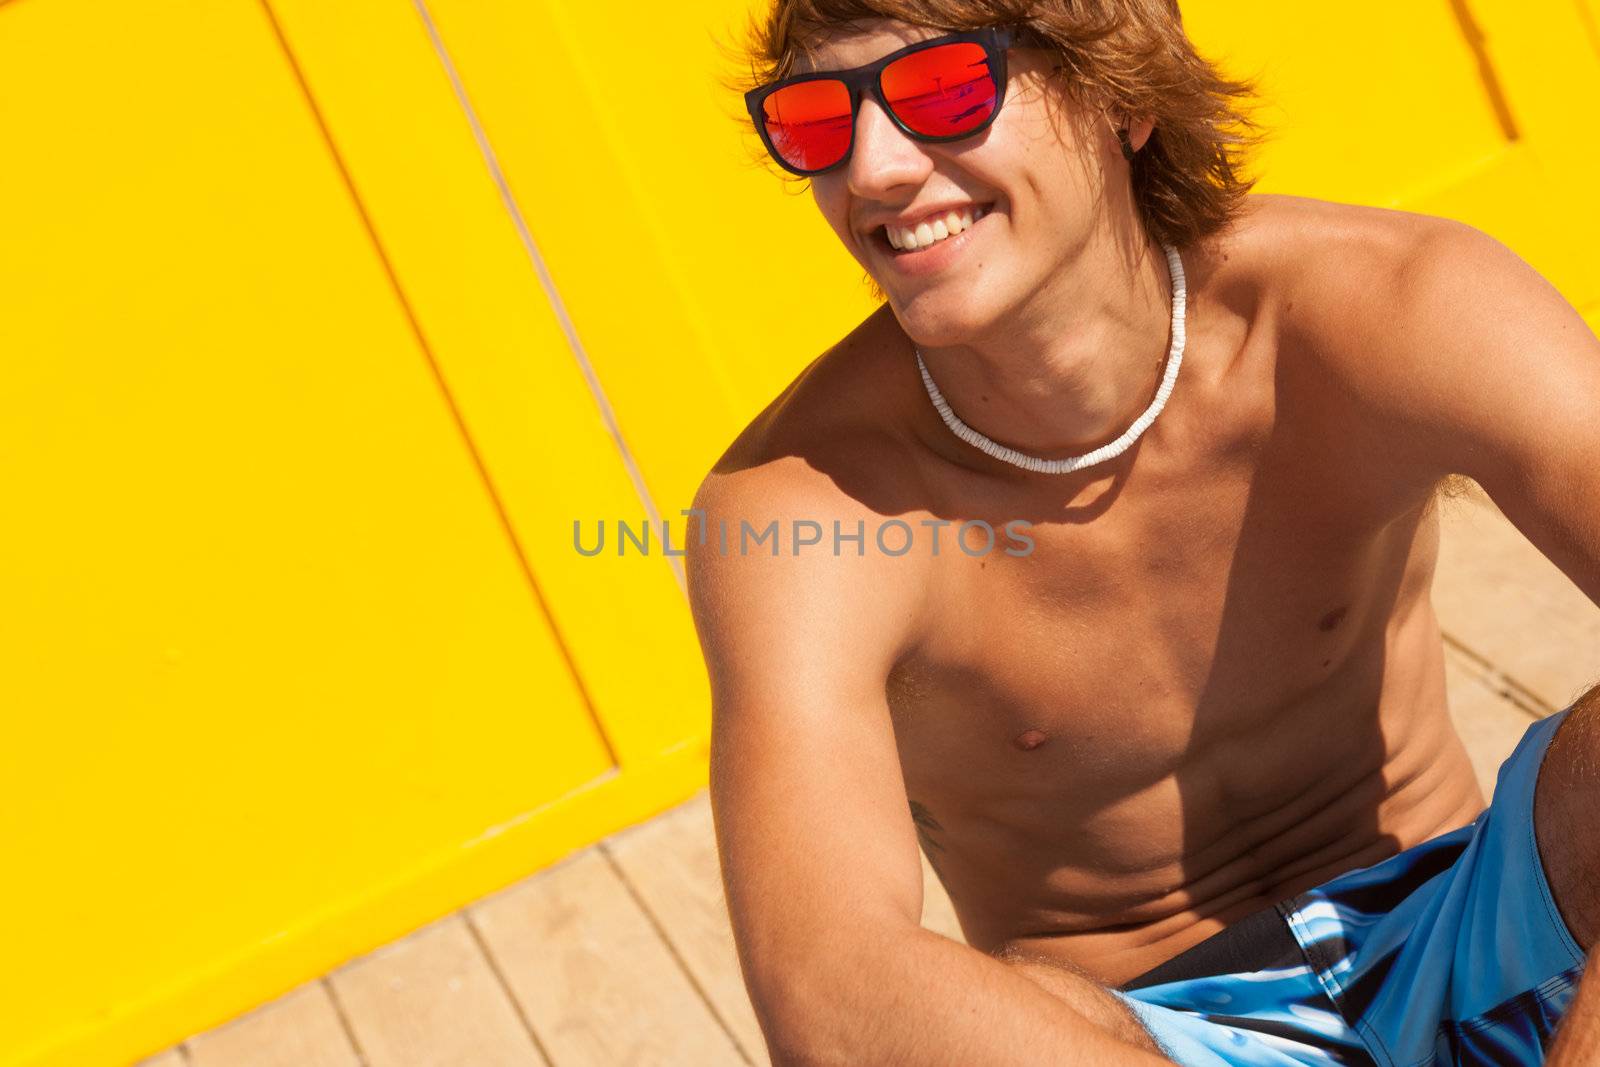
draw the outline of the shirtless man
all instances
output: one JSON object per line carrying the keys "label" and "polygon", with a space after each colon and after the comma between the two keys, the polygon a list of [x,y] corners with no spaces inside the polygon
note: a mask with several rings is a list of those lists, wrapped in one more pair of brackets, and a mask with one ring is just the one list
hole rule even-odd
{"label": "shirtless man", "polygon": [[[1539,1062],[1573,996],[1600,927],[1600,690],[1533,726],[1504,767],[1489,810],[1446,710],[1441,633],[1428,596],[1438,547],[1437,493],[1453,476],[1475,479],[1526,536],[1592,598],[1600,598],[1600,342],[1552,287],[1504,247],[1468,226],[1414,214],[1247,193],[1226,149],[1196,139],[1240,91],[1197,59],[1165,4],[1038,2],[1015,33],[980,32],[994,5],[779,0],[762,42],[770,76],[857,70],[859,94],[825,78],[755,91],[750,109],[777,161],[810,177],[815,203],[887,302],[809,367],[738,436],[695,499],[708,536],[689,542],[690,597],[713,685],[712,799],[731,917],[748,988],[777,1064],[1206,1064]],[[922,929],[919,844],[949,892],[968,944]],[[1132,440],[1131,448],[1060,474],[1026,468],[1002,451],[1057,460]],[[1066,13],[1114,8],[1129,18],[1099,44]],[[1559,1053],[1575,1065],[1596,1048],[1592,1018]],[[845,24],[829,7],[883,16]],[[908,21],[937,9],[942,26]]]}

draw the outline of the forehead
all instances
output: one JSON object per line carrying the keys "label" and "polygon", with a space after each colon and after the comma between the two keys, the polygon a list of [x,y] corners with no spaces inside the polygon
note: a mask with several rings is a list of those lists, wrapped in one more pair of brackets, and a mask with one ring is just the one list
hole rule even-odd
{"label": "forehead", "polygon": [[796,58],[795,73],[846,69],[864,65],[908,45],[952,31],[884,19],[854,22],[826,29],[809,36]]}

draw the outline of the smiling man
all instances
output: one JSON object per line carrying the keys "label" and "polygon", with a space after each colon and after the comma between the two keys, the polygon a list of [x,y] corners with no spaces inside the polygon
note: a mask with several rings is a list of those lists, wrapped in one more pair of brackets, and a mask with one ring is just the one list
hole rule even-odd
{"label": "smiling man", "polygon": [[[1441,633],[1430,602],[1441,485],[1468,476],[1589,596],[1600,600],[1600,343],[1557,292],[1511,252],[1468,226],[1412,214],[1249,193],[1237,170],[1250,130],[1237,111],[1249,91],[1196,56],[1172,5],[1161,0],[780,0],[756,35],[750,117],[778,165],[809,178],[817,207],[884,296],[885,305],[814,362],[738,436],[696,496],[707,529],[779,529],[772,543],[702,537],[688,549],[690,595],[713,686],[712,796],[728,901],[747,984],[776,1062],[847,1064],[1252,1064],[1540,1062],[1570,1004],[1600,927],[1600,692],[1533,726],[1503,768],[1488,808],[1446,710]],[[919,845],[949,892],[968,944],[922,930]],[[1555,1053],[1577,1064],[1598,1030],[1592,1019]],[[1023,531],[1005,552],[981,534]]]}

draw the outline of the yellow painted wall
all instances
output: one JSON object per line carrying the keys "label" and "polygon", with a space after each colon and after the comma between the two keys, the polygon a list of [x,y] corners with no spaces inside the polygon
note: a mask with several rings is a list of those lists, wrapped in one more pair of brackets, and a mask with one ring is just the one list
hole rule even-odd
{"label": "yellow painted wall", "polygon": [[[684,797],[704,780],[706,684],[674,563],[663,555],[583,558],[572,549],[572,523],[676,517],[725,443],[797,370],[871,310],[858,270],[803,194],[760,165],[714,75],[746,3],[586,5],[574,0],[146,0],[0,0],[0,715],[0,829],[9,863],[1,888],[0,1067],[120,1064],[220,1021]],[[1587,206],[1600,156],[1591,112],[1600,99],[1600,43],[1593,0],[1463,0],[1311,10],[1265,0],[1193,0],[1184,7],[1194,37],[1236,70],[1263,74],[1278,132],[1261,161],[1264,188],[1455,215],[1511,243],[1600,325],[1599,219]]]}

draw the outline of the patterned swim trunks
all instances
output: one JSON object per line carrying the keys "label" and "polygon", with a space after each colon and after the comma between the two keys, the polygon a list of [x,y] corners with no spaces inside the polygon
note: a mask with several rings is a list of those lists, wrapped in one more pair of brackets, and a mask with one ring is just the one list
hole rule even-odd
{"label": "patterned swim trunks", "polygon": [[1170,1058],[1185,1067],[1278,1067],[1339,1064],[1411,1067],[1452,1064],[1538,1065],[1575,990],[1586,959],[1556,909],[1534,842],[1533,789],[1550,738],[1567,712],[1534,722],[1499,770],[1492,805],[1470,825],[1429,840],[1376,865],[1349,872],[1231,926],[1114,992],[1126,1001]]}

